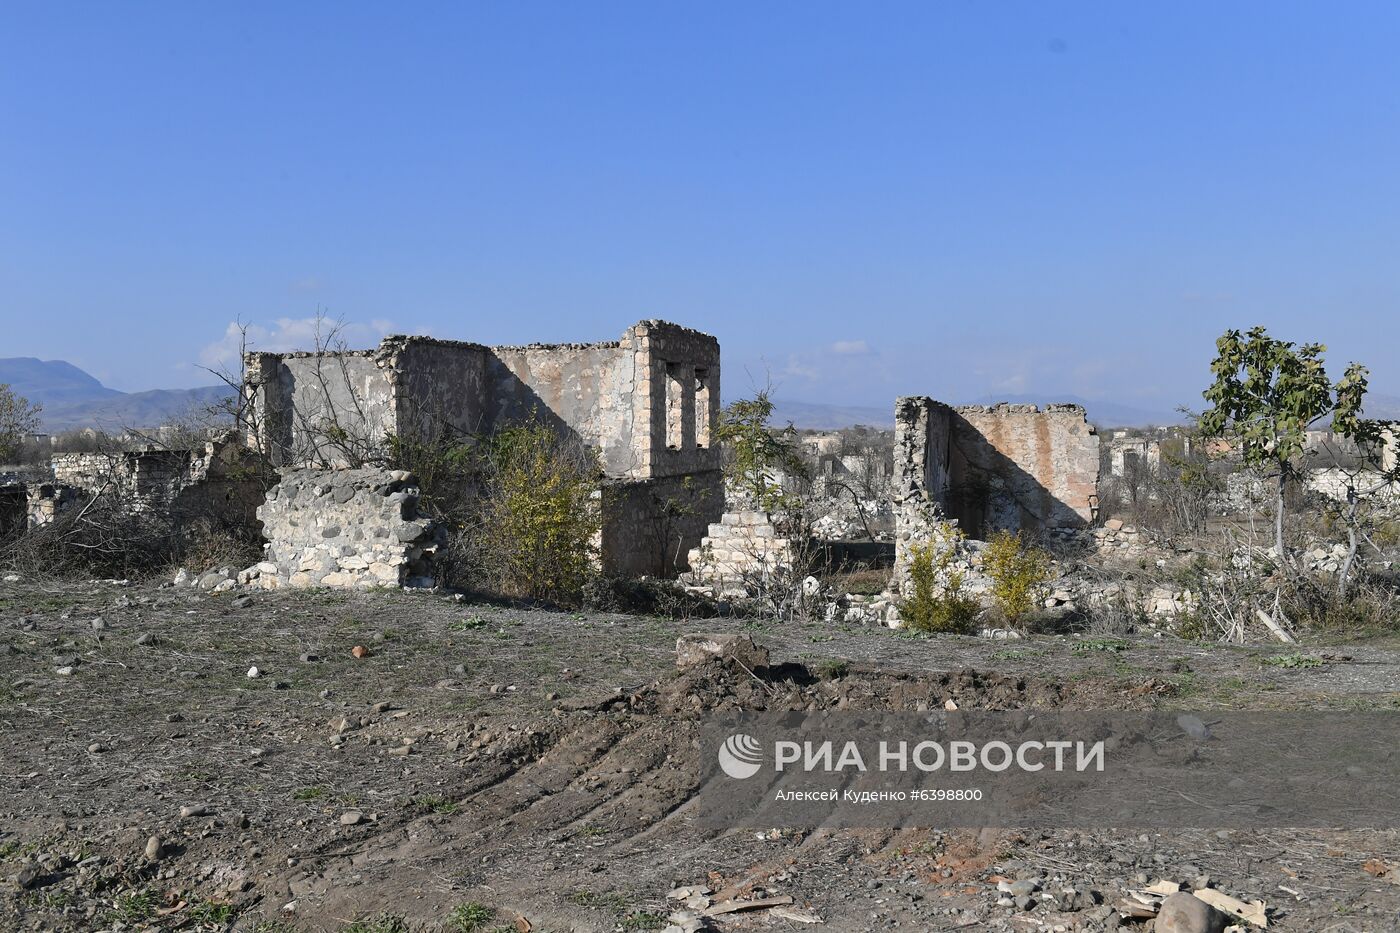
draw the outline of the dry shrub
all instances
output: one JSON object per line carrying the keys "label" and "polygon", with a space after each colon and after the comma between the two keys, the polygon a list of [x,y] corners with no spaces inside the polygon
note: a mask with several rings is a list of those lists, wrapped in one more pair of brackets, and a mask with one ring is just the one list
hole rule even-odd
{"label": "dry shrub", "polygon": [[601,475],[595,452],[578,440],[561,438],[550,427],[534,421],[500,432],[475,444],[470,468],[480,495],[462,504],[457,520],[458,532],[449,550],[449,572],[460,582],[480,590],[504,596],[572,605],[580,603],[586,581],[596,572],[601,518],[598,492]]}
{"label": "dry shrub", "polygon": [[1036,609],[1038,597],[1049,579],[1049,555],[1043,550],[1025,543],[1020,534],[1002,530],[993,535],[983,556],[984,569],[992,581],[991,593],[997,607],[1010,624],[1015,624]]}
{"label": "dry shrub", "polygon": [[78,504],[59,514],[53,522],[12,535],[0,545],[0,565],[33,577],[138,577],[169,572],[178,565],[201,571],[217,566],[245,567],[261,558],[261,549],[254,534],[209,516],[134,510],[110,492]]}
{"label": "dry shrub", "polygon": [[906,627],[920,632],[933,633],[968,634],[976,631],[980,605],[976,599],[963,593],[964,580],[961,572],[952,566],[957,554],[955,545],[938,549],[931,542],[911,546],[909,571],[912,594],[899,605],[900,616]]}

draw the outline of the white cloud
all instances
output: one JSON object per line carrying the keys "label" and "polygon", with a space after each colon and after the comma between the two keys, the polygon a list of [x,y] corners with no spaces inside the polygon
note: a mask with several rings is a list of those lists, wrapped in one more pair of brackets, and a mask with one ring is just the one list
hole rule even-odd
{"label": "white cloud", "polygon": [[838,340],[831,344],[830,351],[838,355],[866,355],[872,352],[866,340],[861,339],[857,340]]}
{"label": "white cloud", "polygon": [[[247,324],[247,349],[274,352],[314,349],[329,342],[341,343],[352,348],[362,348],[376,343],[385,335],[394,330],[394,322],[384,319],[376,319],[367,324],[356,322],[340,322],[332,319],[312,317],[302,318],[284,318],[277,318],[271,326],[255,323]],[[199,360],[202,367],[215,370],[241,367],[239,353],[243,334],[238,322],[230,322],[219,340],[207,345],[200,351]]]}

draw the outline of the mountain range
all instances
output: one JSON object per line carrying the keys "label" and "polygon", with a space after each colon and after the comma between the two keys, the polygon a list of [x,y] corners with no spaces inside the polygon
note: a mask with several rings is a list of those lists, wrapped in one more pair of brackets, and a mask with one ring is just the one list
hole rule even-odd
{"label": "mountain range", "polygon": [[[0,359],[0,384],[7,384],[19,395],[42,405],[41,422],[44,431],[52,433],[89,427],[112,431],[134,428],[150,429],[202,412],[231,396],[231,390],[223,385],[127,393],[104,386],[100,381],[73,364],[60,360],[43,361],[30,357]],[[832,430],[859,424],[886,429],[893,427],[893,398],[887,407],[825,404],[788,399],[775,399],[774,423],[792,423],[801,429]],[[1183,419],[1179,413],[1152,410],[1068,395],[1023,395],[986,396],[970,400],[971,404],[1068,402],[1085,406],[1090,420],[1101,428],[1180,424]],[[1366,414],[1372,418],[1400,419],[1400,397],[1372,392],[1366,396]]]}
{"label": "mountain range", "polygon": [[0,383],[8,384],[15,393],[41,406],[40,419],[42,430],[53,433],[90,427],[114,433],[129,428],[151,429],[199,413],[231,396],[231,390],[223,385],[171,390],[161,389],[129,393],[107,387],[94,377],[70,363],[60,360],[42,361],[35,358],[0,358]]}

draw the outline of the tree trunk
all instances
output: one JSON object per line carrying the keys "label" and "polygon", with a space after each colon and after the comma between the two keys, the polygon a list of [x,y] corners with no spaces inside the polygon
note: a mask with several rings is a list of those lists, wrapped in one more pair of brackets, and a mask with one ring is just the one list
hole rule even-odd
{"label": "tree trunk", "polygon": [[1347,491],[1348,502],[1346,516],[1348,540],[1348,552],[1339,572],[1337,592],[1339,597],[1346,598],[1350,575],[1358,548],[1358,537],[1357,533],[1359,504],[1357,498],[1356,490],[1349,485]]}
{"label": "tree trunk", "polygon": [[1287,561],[1284,546],[1284,521],[1285,495],[1287,480],[1287,471],[1281,471],[1279,476],[1276,503],[1275,526],[1275,546],[1279,562]]}

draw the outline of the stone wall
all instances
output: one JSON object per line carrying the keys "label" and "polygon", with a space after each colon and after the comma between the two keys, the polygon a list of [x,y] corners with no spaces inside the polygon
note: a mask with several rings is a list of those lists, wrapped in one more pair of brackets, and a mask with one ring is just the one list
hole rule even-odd
{"label": "stone wall", "polygon": [[1301,481],[1307,491],[1339,503],[1346,503],[1348,495],[1348,486],[1352,487],[1369,507],[1384,509],[1387,513],[1400,514],[1400,483],[1386,482],[1386,475],[1374,470],[1344,470],[1336,468],[1307,470]]}
{"label": "stone wall", "polygon": [[264,561],[240,574],[240,581],[269,589],[281,586],[310,587],[433,586],[434,582],[432,559],[439,545],[439,536],[432,522],[418,516],[416,479],[407,472],[367,468],[340,470],[295,469],[285,472],[258,511],[266,540]]}
{"label": "stone wall", "polygon": [[700,545],[715,513],[723,509],[724,490],[722,477],[717,471],[677,477],[665,477],[649,480],[612,480],[601,486],[602,506],[601,562],[606,573],[622,576],[671,576],[687,567],[690,552]]}
{"label": "stone wall", "polygon": [[[239,527],[251,527],[264,490],[274,479],[260,458],[242,446],[237,437],[231,435],[191,449],[149,449],[106,453],[62,453],[52,455],[53,486],[89,496],[109,495],[132,513],[158,511],[176,517],[201,516]],[[68,497],[64,494],[52,492],[36,497],[60,505]],[[31,507],[31,523],[37,523]]]}
{"label": "stone wall", "polygon": [[896,507],[916,511],[924,503],[936,504],[946,516],[956,521],[969,537],[986,538],[999,529],[1036,531],[1085,526],[1094,519],[1099,471],[1099,440],[1080,405],[1051,405],[1042,410],[1032,405],[964,406],[956,409],[925,397],[904,397],[896,402],[895,493]]}
{"label": "stone wall", "polygon": [[1093,521],[1099,474],[1099,438],[1078,405],[1048,405],[1043,411],[1034,405],[995,405],[954,408],[949,463],[948,510],[970,537],[983,538],[1000,529],[1036,531],[1086,525]]}

